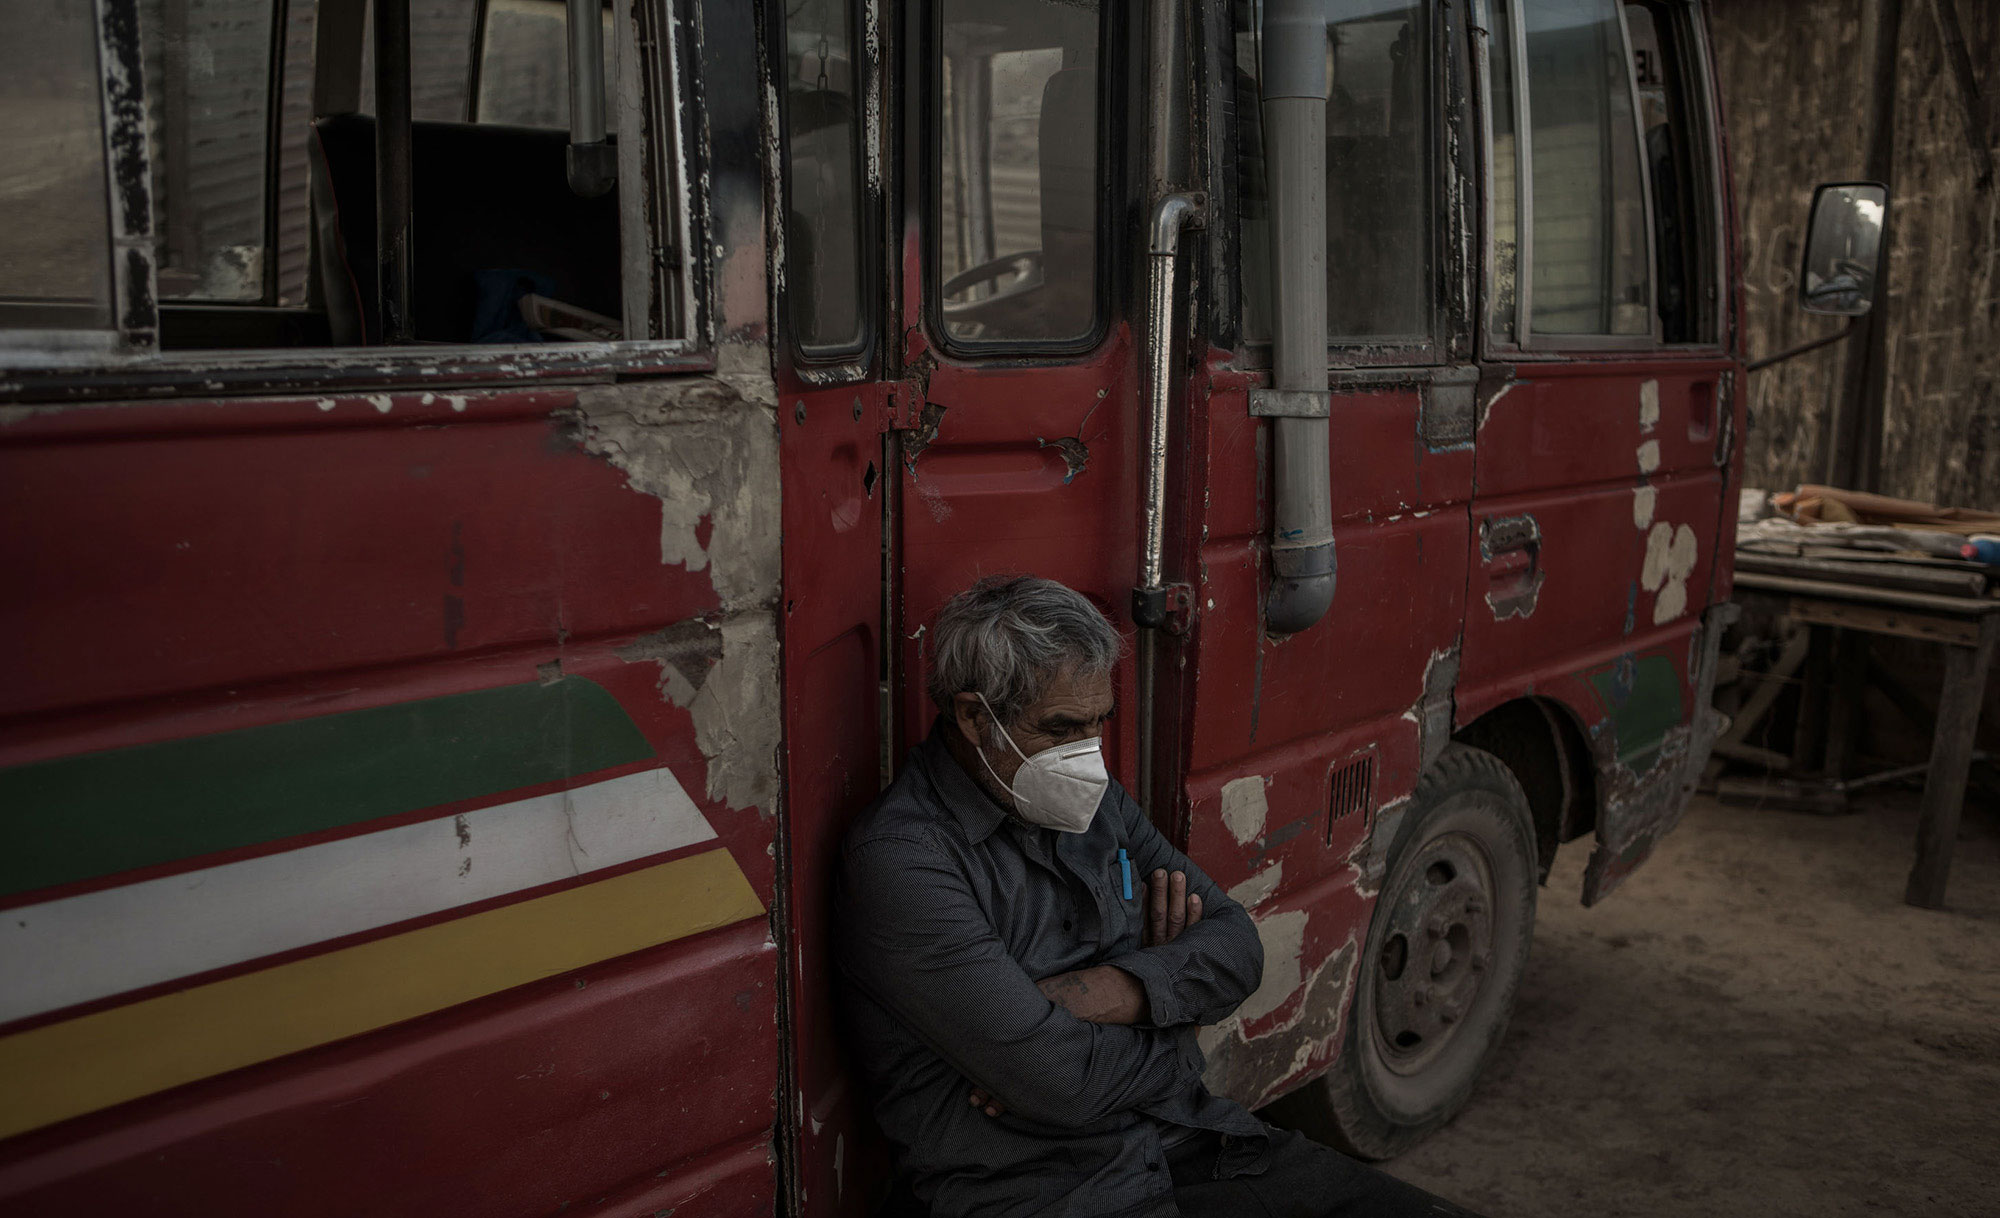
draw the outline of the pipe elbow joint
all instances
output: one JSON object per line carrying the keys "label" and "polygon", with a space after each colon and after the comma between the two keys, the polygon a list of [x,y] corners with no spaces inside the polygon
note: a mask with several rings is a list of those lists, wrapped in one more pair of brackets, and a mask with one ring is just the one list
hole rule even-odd
{"label": "pipe elbow joint", "polygon": [[1272,555],[1274,579],[1265,604],[1265,629],[1268,634],[1296,634],[1318,623],[1331,606],[1337,582],[1337,566],[1333,543],[1329,541],[1314,546],[1274,550]]}

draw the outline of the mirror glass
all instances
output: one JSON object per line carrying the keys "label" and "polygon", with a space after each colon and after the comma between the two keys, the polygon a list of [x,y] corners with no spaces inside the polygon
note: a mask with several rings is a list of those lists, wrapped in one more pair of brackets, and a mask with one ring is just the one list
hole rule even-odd
{"label": "mirror glass", "polygon": [[1826,184],[1816,192],[1800,284],[1802,304],[1808,312],[1857,317],[1870,312],[1877,294],[1886,193],[1885,187],[1874,183]]}

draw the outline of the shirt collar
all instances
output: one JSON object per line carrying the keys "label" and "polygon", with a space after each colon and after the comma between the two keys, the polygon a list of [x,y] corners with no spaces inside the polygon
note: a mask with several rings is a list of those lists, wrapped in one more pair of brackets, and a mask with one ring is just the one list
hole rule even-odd
{"label": "shirt collar", "polygon": [[931,732],[919,750],[923,765],[935,791],[947,809],[960,823],[973,845],[982,842],[1008,819],[1008,813],[995,802],[959,764],[947,746],[946,735],[951,726],[941,714],[934,722]]}

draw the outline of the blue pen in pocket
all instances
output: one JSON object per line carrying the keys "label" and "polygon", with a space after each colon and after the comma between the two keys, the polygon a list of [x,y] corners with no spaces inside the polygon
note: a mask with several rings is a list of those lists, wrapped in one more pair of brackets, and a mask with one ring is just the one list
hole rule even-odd
{"label": "blue pen in pocket", "polygon": [[1125,848],[1120,848],[1118,852],[1118,859],[1121,871],[1124,899],[1131,900],[1133,896],[1130,862]]}

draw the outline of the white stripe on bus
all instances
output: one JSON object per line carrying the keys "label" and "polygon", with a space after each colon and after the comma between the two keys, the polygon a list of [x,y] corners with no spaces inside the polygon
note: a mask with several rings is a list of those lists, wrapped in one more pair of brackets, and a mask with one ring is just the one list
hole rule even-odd
{"label": "white stripe on bus", "polygon": [[255,858],[7,910],[0,917],[0,1024],[447,910],[711,840],[716,832],[665,767],[573,789]]}

